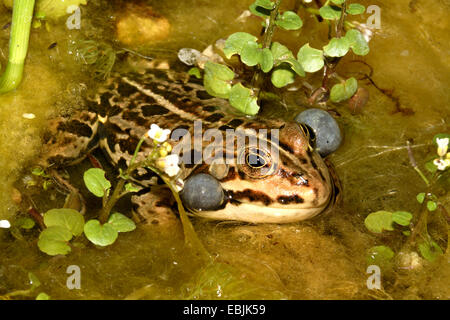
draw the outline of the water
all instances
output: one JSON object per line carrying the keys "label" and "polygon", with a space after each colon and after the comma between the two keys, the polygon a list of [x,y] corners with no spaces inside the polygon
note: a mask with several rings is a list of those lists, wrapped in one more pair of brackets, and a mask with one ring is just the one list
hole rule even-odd
{"label": "water", "polygon": [[[402,0],[398,1],[359,1],[365,5],[378,5],[381,9],[381,29],[376,31],[370,43],[371,53],[362,58],[349,54],[339,65],[338,71],[344,77],[369,68],[352,60],[361,59],[373,68],[372,78],[378,87],[391,91],[391,97],[382,93],[366,80],[358,82],[369,91],[370,99],[362,114],[352,115],[345,104],[331,106],[341,115],[337,119],[343,130],[344,142],[340,149],[330,157],[343,186],[343,203],[333,211],[309,221],[286,225],[251,225],[228,222],[214,222],[192,219],[200,239],[216,260],[215,264],[205,267],[184,248],[181,223],[166,229],[150,226],[120,236],[113,246],[102,249],[95,248],[85,240],[67,256],[50,257],[39,251],[36,245],[37,230],[24,233],[24,240],[15,240],[7,230],[0,229],[0,295],[29,287],[27,275],[30,271],[37,275],[42,284],[37,291],[21,298],[33,298],[42,290],[55,299],[114,299],[131,298],[154,299],[204,298],[341,299],[449,299],[450,269],[445,259],[433,264],[423,263],[423,267],[415,271],[401,271],[392,266],[382,267],[383,293],[370,292],[366,286],[367,250],[372,246],[386,244],[398,251],[405,238],[390,235],[378,236],[369,233],[364,226],[364,218],[371,212],[379,210],[405,210],[418,214],[419,205],[415,200],[415,195],[425,189],[423,182],[409,164],[405,141],[412,138],[414,155],[421,169],[434,148],[430,142],[435,133],[450,132],[450,96],[448,90],[450,79],[448,20],[450,5],[449,1]],[[17,91],[0,97],[0,168],[4,179],[0,186],[0,219],[8,219],[25,210],[11,199],[14,181],[29,173],[28,165],[39,152],[40,136],[47,117],[59,113],[69,113],[83,105],[79,94],[95,86],[85,67],[76,62],[68,52],[68,39],[109,39],[115,18],[114,7],[106,1],[92,1],[82,12],[82,30],[67,31],[62,23],[52,23],[50,31],[43,28],[32,31],[30,50],[23,83]],[[174,58],[179,47],[190,47],[201,50],[221,37],[243,30],[255,34],[259,34],[259,20],[252,18],[243,23],[236,23],[236,19],[252,1],[191,1],[150,1],[158,11],[171,22],[171,30],[169,39],[139,49],[142,54]],[[288,44],[294,53],[306,42],[317,48],[326,43],[327,27],[316,23],[313,17],[301,11],[304,26],[300,31],[290,32],[276,31],[275,40]],[[288,108],[265,111],[290,120],[303,109],[303,93],[297,92],[282,93]],[[79,265],[82,273],[81,290],[67,290],[68,265]],[[5,65],[9,32],[0,29],[0,62]],[[9,22],[10,14],[0,6],[0,27]],[[411,108],[415,114],[407,115],[396,111],[396,100],[402,108]],[[442,202],[449,209],[450,199],[448,192],[439,195]],[[321,79],[311,76],[303,80],[316,86]],[[42,206],[57,203],[58,195],[55,200],[41,199]],[[37,116],[32,120],[23,118],[22,114],[31,112]],[[283,1],[285,8],[293,8],[293,1]],[[447,242],[444,236],[438,243],[444,248]],[[56,47],[47,49],[55,41]]]}

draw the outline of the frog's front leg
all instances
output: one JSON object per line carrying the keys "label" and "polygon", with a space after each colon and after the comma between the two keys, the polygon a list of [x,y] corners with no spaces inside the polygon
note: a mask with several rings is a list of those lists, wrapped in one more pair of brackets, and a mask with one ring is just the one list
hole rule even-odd
{"label": "frog's front leg", "polygon": [[131,197],[131,199],[133,206],[133,212],[146,224],[157,225],[164,228],[171,228],[179,226],[180,222],[175,212],[176,203],[169,188],[162,186],[153,186],[150,191],[140,194],[136,194]]}

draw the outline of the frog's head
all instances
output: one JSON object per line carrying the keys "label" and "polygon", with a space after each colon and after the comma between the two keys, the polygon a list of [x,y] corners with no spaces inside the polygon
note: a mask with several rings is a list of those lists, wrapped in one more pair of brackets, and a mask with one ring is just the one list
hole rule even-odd
{"label": "frog's head", "polygon": [[260,143],[256,146],[246,146],[236,150],[236,161],[231,164],[210,165],[209,172],[219,180],[225,193],[225,201],[220,209],[213,211],[199,211],[197,215],[216,219],[245,221],[257,223],[261,222],[278,223],[290,222],[302,220],[312,217],[323,211],[328,205],[333,195],[333,183],[326,165],[322,159],[313,149],[309,132],[304,127],[293,122],[285,124],[279,128],[279,139],[267,139],[267,147],[261,147]]}

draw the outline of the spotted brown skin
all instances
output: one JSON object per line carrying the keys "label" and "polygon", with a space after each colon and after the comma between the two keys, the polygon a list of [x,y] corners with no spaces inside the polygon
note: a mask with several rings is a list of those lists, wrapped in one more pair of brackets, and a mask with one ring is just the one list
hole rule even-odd
{"label": "spotted brown skin", "polygon": [[[69,119],[54,119],[53,132],[45,146],[47,165],[75,163],[95,147],[100,147],[112,164],[125,168],[132,157],[138,142],[153,123],[172,130],[173,135],[169,141],[182,159],[180,178],[185,179],[193,174],[201,172],[209,173],[219,180],[226,196],[222,206],[216,210],[192,212],[196,215],[212,219],[245,221],[256,223],[278,223],[291,222],[310,218],[323,211],[333,201],[334,183],[323,160],[311,147],[307,136],[296,123],[271,119],[249,118],[239,115],[229,106],[227,101],[210,96],[199,83],[189,82],[186,75],[169,71],[153,70],[144,74],[134,73],[112,76],[98,94],[88,101],[88,110],[77,113]],[[157,179],[149,169],[140,168],[133,177],[134,181],[148,190],[157,198],[157,191],[151,191]],[[232,129],[235,134],[230,141],[220,141],[213,138],[195,142],[195,133],[204,135],[214,128],[224,135]],[[210,162],[211,158],[205,157],[198,164],[188,161],[205,154],[205,150],[214,150],[208,156],[212,157],[219,151],[230,160],[225,163]],[[138,155],[138,160],[143,160],[152,150],[153,144],[149,138],[143,144]],[[151,211],[153,207],[148,208],[134,196],[140,211]],[[248,142],[254,138],[264,145],[247,143],[239,146],[241,136]],[[195,128],[195,120],[201,120],[201,128]],[[161,203],[148,199],[147,203]],[[233,143],[234,147],[227,146],[228,142]]]}

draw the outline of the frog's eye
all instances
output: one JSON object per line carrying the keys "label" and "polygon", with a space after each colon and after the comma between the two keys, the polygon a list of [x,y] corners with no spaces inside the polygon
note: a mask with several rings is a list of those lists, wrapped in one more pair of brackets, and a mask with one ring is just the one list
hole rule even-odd
{"label": "frog's eye", "polygon": [[269,153],[261,149],[253,148],[246,148],[241,154],[238,160],[239,169],[247,175],[253,178],[262,178],[272,174],[274,165]]}
{"label": "frog's eye", "polygon": [[316,136],[312,128],[306,124],[300,123],[299,126],[302,132],[308,139],[308,141],[311,147],[312,148],[314,149],[316,145]]}
{"label": "frog's eye", "polygon": [[267,159],[265,158],[265,154],[264,156],[254,152],[249,152],[246,156],[246,164],[252,168],[257,169],[261,168],[267,165]]}

